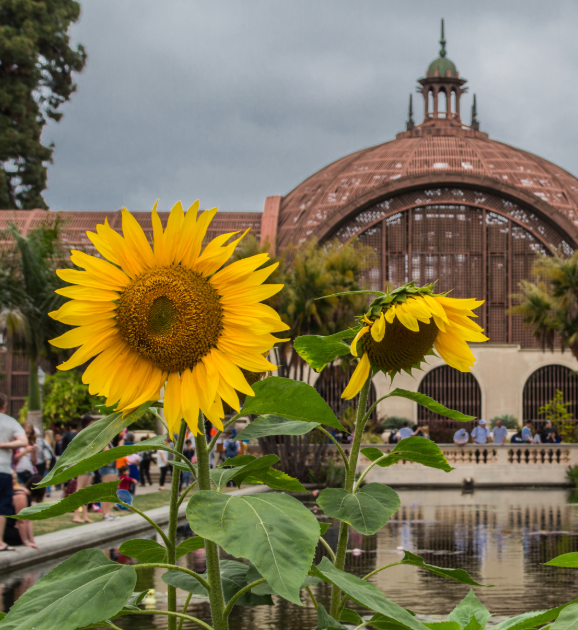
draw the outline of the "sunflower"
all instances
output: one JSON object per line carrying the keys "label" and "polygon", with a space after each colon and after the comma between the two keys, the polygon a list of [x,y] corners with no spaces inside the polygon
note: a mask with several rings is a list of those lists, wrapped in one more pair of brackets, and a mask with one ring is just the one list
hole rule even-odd
{"label": "sunflower", "polygon": [[434,348],[448,365],[462,372],[470,372],[475,360],[467,342],[483,342],[488,340],[481,327],[469,318],[477,317],[472,311],[484,303],[474,299],[457,299],[433,293],[433,285],[417,288],[412,282],[375,299],[361,319],[361,326],[351,344],[351,353],[361,358],[347,386],[342,394],[342,398],[351,399],[357,395],[368,378],[372,366],[393,376],[402,370],[411,374],[411,368],[419,368],[426,355],[434,355]]}
{"label": "sunflower", "polygon": [[200,411],[219,429],[223,428],[223,400],[235,410],[240,411],[239,395],[255,395],[243,372],[263,372],[277,369],[265,357],[278,339],[271,334],[288,328],[273,309],[260,302],[277,293],[284,285],[263,283],[276,268],[277,264],[258,269],[269,260],[268,254],[258,254],[223,267],[244,235],[231,241],[236,232],[217,236],[202,250],[202,244],[217,208],[199,213],[198,201],[185,212],[180,202],[173,207],[164,231],[155,205],[152,212],[153,248],[136,220],[126,209],[122,210],[122,236],[111,228],[107,220],[87,235],[102,258],[72,249],[71,262],[85,271],[66,269],[57,271],[58,277],[73,285],[55,292],[72,299],[49,315],[56,320],[76,327],[50,342],[58,348],[80,348],[58,369],[69,370],[92,360],[82,377],[90,393],[107,397],[106,404],[124,412],[159,397],[163,386],[165,415],[170,431],[177,432],[183,417],[196,436]]}

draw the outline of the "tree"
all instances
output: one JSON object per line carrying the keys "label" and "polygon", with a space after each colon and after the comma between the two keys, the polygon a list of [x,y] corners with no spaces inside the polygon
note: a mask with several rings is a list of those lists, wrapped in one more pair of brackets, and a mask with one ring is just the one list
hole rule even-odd
{"label": "tree", "polygon": [[68,29],[80,16],[80,3],[70,0],[0,0],[0,209],[26,208],[47,208],[42,195],[47,183],[47,164],[52,161],[53,145],[45,146],[41,143],[41,134],[48,119],[59,121],[63,115],[57,109],[68,100],[77,87],[72,80],[72,73],[82,71],[86,61],[86,52],[80,44],[75,50],[70,46]]}
{"label": "tree", "polygon": [[533,336],[538,339],[543,349],[553,350],[558,335],[561,350],[569,349],[576,358],[578,358],[578,251],[568,258],[559,252],[554,252],[551,256],[543,255],[539,256],[533,266],[532,273],[535,281],[521,281],[520,286],[521,292],[511,296],[520,303],[510,309],[511,314],[521,315],[525,324],[531,328]]}
{"label": "tree", "polygon": [[[47,313],[56,309],[66,300],[53,292],[65,285],[55,273],[56,269],[70,266],[62,248],[62,223],[58,215],[53,220],[31,230],[28,236],[22,235],[14,224],[5,231],[4,238],[11,239],[12,245],[0,250],[0,330],[6,343],[14,349],[24,352],[29,358],[29,381],[28,404],[29,411],[38,411],[40,407],[40,397],[38,377],[38,362],[41,357],[51,358],[56,364],[57,358],[56,350],[47,341],[64,333],[67,327],[50,318]],[[40,417],[34,420],[40,425]]]}
{"label": "tree", "polygon": [[566,443],[571,443],[576,442],[576,424],[573,422],[574,414],[567,409],[574,403],[564,401],[564,395],[562,391],[557,389],[554,398],[544,405],[539,408],[539,415],[544,415],[546,420],[552,422],[558,432],[562,437],[562,441]]}

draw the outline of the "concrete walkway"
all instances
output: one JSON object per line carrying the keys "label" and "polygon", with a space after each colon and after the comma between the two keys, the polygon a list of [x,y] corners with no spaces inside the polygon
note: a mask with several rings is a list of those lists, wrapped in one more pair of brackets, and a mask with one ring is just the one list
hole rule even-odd
{"label": "concrete walkway", "polygon": [[[154,531],[146,520],[137,514],[133,514],[114,521],[96,522],[35,537],[40,550],[22,546],[17,547],[14,552],[0,552],[0,572],[4,573],[11,570],[37,564],[56,558],[63,560],[77,552],[87,548],[96,547],[101,547],[108,544],[114,546],[125,540],[136,537],[145,532],[149,533]],[[158,526],[167,527],[169,518],[169,506],[165,506],[145,512]],[[268,487],[260,485],[245,488],[227,493],[232,496],[240,496],[270,491]],[[183,524],[186,520],[185,513],[186,503],[179,509],[179,524]],[[154,485],[151,490],[157,491]]]}

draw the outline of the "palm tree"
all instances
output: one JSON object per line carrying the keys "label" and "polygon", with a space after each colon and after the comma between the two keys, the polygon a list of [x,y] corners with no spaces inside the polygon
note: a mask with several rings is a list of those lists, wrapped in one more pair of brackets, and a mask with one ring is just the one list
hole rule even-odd
{"label": "palm tree", "polygon": [[571,256],[565,256],[560,252],[554,252],[552,256],[540,255],[534,263],[532,270],[535,281],[521,281],[520,286],[521,292],[510,296],[520,303],[511,308],[509,312],[523,317],[524,324],[531,327],[533,336],[538,339],[543,349],[553,350],[557,334],[562,351],[568,348],[577,359],[578,357],[578,251]]}
{"label": "palm tree", "polygon": [[[65,284],[55,275],[55,269],[69,266],[64,257],[61,245],[62,222],[58,216],[53,220],[31,230],[27,236],[23,235],[13,223],[4,232],[4,238],[11,244],[0,252],[0,331],[6,345],[25,354],[29,361],[28,412],[38,412],[40,408],[40,396],[38,376],[39,359],[47,357],[56,360],[56,353],[47,341],[65,332],[65,327],[48,317],[47,313],[59,307],[66,299],[53,292]],[[40,414],[31,413],[31,419],[41,428]]]}

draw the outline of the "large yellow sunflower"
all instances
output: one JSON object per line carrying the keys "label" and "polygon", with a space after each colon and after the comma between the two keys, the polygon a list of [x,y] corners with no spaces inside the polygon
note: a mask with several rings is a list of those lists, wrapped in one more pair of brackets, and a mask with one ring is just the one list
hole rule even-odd
{"label": "large yellow sunflower", "polygon": [[238,394],[255,395],[242,371],[261,372],[277,369],[264,356],[278,340],[272,333],[288,329],[273,309],[260,302],[277,293],[283,285],[263,283],[276,268],[276,264],[257,270],[270,258],[265,253],[237,261],[221,269],[243,236],[228,242],[236,232],[215,237],[202,251],[202,243],[217,208],[198,213],[198,201],[185,212],[180,202],[173,207],[164,232],[155,204],[152,213],[154,247],[150,245],[138,222],[125,208],[122,212],[122,236],[110,227],[107,220],[88,236],[102,258],[72,250],[71,261],[85,271],[66,269],[57,271],[60,278],[76,286],[60,289],[56,292],[72,300],[49,315],[62,323],[78,326],[50,342],[58,348],[79,348],[59,369],[72,369],[95,357],[82,375],[91,393],[107,397],[106,403],[124,411],[158,398],[163,387],[165,417],[172,432],[178,431],[182,417],[197,435],[199,410],[220,430],[223,426],[223,400],[239,412],[240,407]]}
{"label": "large yellow sunflower", "polygon": [[362,324],[351,345],[351,353],[361,358],[347,386],[341,396],[349,400],[357,395],[368,377],[372,366],[393,376],[401,370],[411,373],[411,368],[419,368],[426,355],[433,354],[433,347],[448,365],[462,372],[470,372],[475,360],[467,342],[483,342],[488,340],[480,326],[468,318],[476,316],[472,311],[484,302],[473,299],[456,299],[433,293],[433,285],[417,288],[412,282],[386,294],[382,294],[372,302],[368,311],[361,319]]}

